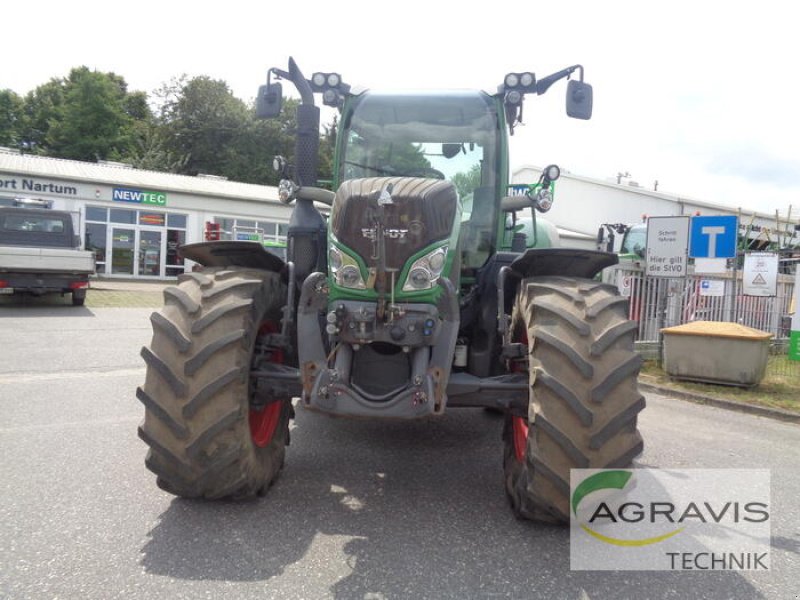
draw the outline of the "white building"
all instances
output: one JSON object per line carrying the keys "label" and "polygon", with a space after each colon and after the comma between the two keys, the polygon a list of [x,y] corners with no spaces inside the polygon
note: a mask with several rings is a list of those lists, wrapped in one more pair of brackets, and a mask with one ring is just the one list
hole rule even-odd
{"label": "white building", "polygon": [[[204,240],[208,224],[218,225],[222,239],[256,239],[279,244],[285,241],[291,208],[277,201],[277,188],[229,181],[216,177],[200,176],[194,177],[135,169],[115,163],[90,163],[19,154],[15,151],[0,149],[0,205],[12,205],[19,197],[51,201],[53,209],[72,211],[85,248],[96,251],[98,274],[105,277],[172,278],[191,267],[177,251],[180,245]],[[556,186],[555,203],[546,217],[559,229],[564,246],[595,248],[598,228],[604,223],[640,223],[645,216],[706,215],[738,214],[730,208],[637,187],[563,173]],[[778,233],[800,245],[800,232],[793,229],[800,221],[796,217],[790,224],[769,215],[743,210],[740,215],[740,228],[752,225],[758,235],[774,236]],[[538,180],[540,168],[526,166],[513,171],[513,183],[532,183]]]}
{"label": "white building", "polygon": [[52,202],[52,208],[72,212],[85,247],[96,252],[98,275],[111,277],[158,278],[175,277],[191,266],[176,251],[181,244],[204,241],[207,222],[219,225],[222,239],[260,239],[266,242],[284,242],[291,209],[277,200],[277,188],[229,181],[218,177],[190,176],[139,170],[113,163],[99,164],[26,155],[0,150],[0,205],[12,205],[18,198],[41,199]]}
{"label": "white building", "polygon": [[[739,215],[740,234],[749,227],[749,238],[760,236],[773,240],[780,238],[785,242],[800,243],[800,232],[794,228],[800,223],[798,217],[788,220],[785,215],[780,217],[750,210],[744,207],[739,210],[686,197],[649,190],[624,180],[620,183],[599,180],[563,172],[556,185],[555,200],[552,208],[544,217],[556,224],[562,239],[562,245],[589,248],[595,248],[598,228],[605,223],[639,224],[648,217],[690,215]],[[512,183],[536,183],[541,173],[541,167],[524,166],[515,170],[512,175]]]}

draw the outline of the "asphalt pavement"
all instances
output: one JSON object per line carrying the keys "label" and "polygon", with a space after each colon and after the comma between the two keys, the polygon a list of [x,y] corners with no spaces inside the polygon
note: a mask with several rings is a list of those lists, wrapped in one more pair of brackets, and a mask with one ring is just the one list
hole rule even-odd
{"label": "asphalt pavement", "polygon": [[570,572],[568,529],[516,521],[505,503],[501,474],[501,419],[480,410],[453,410],[440,419],[407,424],[333,419],[298,409],[284,473],[265,498],[252,502],[197,502],[177,499],[158,489],[143,463],[146,447],[135,435],[144,410],[133,394],[145,376],[139,350],[150,338],[149,308],[95,308],[60,306],[0,307],[0,410],[4,416],[0,429],[0,598],[341,598],[345,599],[416,598],[797,598],[800,567],[800,477],[800,427],[774,420],[681,401],[650,391],[639,423],[647,446],[636,466],[668,468],[769,468],[772,475],[772,570],[768,572]]}

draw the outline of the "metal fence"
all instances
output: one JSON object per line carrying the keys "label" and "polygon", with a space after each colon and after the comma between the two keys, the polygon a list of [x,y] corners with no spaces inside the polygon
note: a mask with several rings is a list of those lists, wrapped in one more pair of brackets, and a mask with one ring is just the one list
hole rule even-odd
{"label": "metal fence", "polygon": [[800,380],[800,362],[779,359],[787,354],[791,320],[790,308],[794,291],[794,276],[778,274],[777,293],[774,297],[745,296],[743,292],[742,273],[732,274],[690,274],[683,278],[661,278],[647,277],[642,267],[627,263],[605,269],[603,276],[604,281],[617,286],[622,295],[629,298],[629,318],[638,323],[637,338],[637,349],[648,358],[661,358],[662,328],[701,320],[734,322],[773,334],[771,353],[775,358],[770,360],[769,369]]}

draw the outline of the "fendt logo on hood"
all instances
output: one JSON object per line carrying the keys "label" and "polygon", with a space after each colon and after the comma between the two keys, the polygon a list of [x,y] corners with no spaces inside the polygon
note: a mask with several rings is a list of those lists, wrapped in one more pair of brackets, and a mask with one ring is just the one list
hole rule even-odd
{"label": "fendt logo on hood", "polygon": [[[408,229],[384,229],[383,232],[384,238],[391,239],[405,239],[408,234]],[[374,241],[377,239],[377,228],[362,228],[361,231],[364,238]]]}

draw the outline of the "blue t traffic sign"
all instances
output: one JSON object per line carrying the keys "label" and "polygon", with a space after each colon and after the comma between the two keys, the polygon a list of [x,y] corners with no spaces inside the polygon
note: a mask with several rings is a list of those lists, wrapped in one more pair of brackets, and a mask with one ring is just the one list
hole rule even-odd
{"label": "blue t traffic sign", "polygon": [[694,258],[736,258],[736,251],[738,227],[738,218],[734,216],[696,216],[691,218],[689,255]]}

